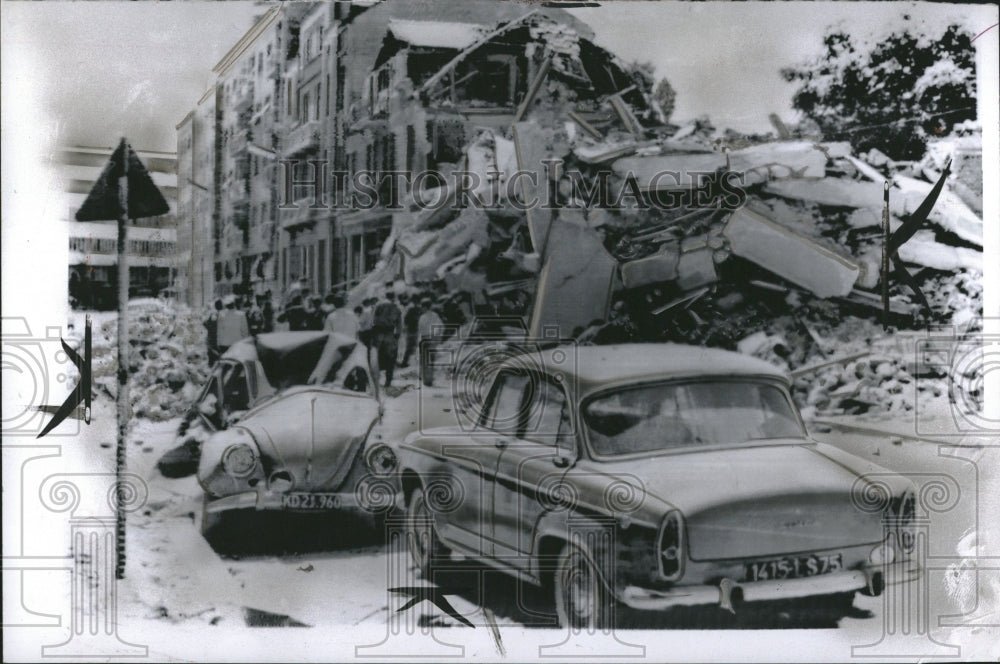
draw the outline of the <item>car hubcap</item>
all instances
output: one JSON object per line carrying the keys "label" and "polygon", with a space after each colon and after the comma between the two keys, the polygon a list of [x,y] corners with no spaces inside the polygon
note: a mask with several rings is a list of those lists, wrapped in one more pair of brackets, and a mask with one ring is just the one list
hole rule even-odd
{"label": "car hubcap", "polygon": [[571,560],[566,572],[565,597],[568,616],[573,625],[580,627],[590,626],[593,622],[595,607],[593,576],[586,561],[577,553]]}
{"label": "car hubcap", "polygon": [[410,544],[412,556],[419,566],[423,567],[427,564],[430,553],[432,532],[430,518],[422,497],[418,497],[413,509],[410,527]]}

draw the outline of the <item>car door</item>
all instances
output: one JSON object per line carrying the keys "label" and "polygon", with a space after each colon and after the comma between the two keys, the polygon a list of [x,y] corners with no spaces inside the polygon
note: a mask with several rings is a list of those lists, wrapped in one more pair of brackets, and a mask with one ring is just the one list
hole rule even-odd
{"label": "car door", "polygon": [[[448,469],[444,476],[425,477],[425,486],[432,509],[437,507],[444,515],[441,536],[482,556],[493,556],[492,510],[493,486],[498,460],[502,451],[514,438],[520,418],[519,412],[529,378],[522,372],[505,371],[496,377],[475,429],[467,436],[458,437],[451,441],[444,441],[440,451],[448,462],[441,467]],[[455,496],[452,505],[435,505],[438,496]],[[452,485],[435,489],[435,483],[443,481]]]}
{"label": "car door", "polygon": [[547,510],[567,508],[573,496],[562,485],[562,479],[576,454],[569,401],[562,385],[551,377],[535,375],[525,392],[522,410],[524,415],[516,437],[500,454],[494,489],[493,529],[496,557],[504,559],[511,567],[528,568],[537,522]]}

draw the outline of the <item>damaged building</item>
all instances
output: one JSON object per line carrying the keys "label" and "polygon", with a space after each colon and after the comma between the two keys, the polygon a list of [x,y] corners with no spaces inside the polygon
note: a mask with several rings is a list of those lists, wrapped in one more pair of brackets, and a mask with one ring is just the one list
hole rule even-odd
{"label": "damaged building", "polygon": [[[216,151],[214,293],[270,290],[277,296],[302,281],[314,294],[343,289],[354,303],[391,283],[467,294],[475,315],[520,316],[532,334],[592,341],[668,340],[736,348],[740,341],[788,316],[807,339],[793,365],[821,347],[816,323],[854,315],[877,322],[882,314],[883,185],[890,182],[889,231],[907,236],[893,251],[887,323],[898,326],[962,320],[981,311],[981,294],[973,287],[982,269],[982,222],[974,169],[962,164],[952,176],[945,162],[932,154],[922,163],[893,162],[877,154],[853,155],[849,145],[790,131],[778,122],[775,137],[721,141],[705,121],[668,125],[654,98],[650,76],[595,44],[591,30],[567,12],[543,6],[482,0],[319,4],[272,9],[220,66],[215,99]],[[332,181],[327,201],[357,186],[351,175],[373,174],[379,204],[352,209],[317,203],[317,166],[350,177]],[[466,179],[416,176],[458,172]],[[284,187],[292,163],[295,185]],[[406,174],[402,179],[379,177],[390,172]],[[488,204],[469,204],[470,195]]]}

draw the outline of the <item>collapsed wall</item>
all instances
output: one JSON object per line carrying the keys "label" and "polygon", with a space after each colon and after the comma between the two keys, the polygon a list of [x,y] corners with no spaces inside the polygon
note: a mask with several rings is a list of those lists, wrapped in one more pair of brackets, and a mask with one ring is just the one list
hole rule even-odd
{"label": "collapsed wall", "polygon": [[[881,339],[883,184],[889,181],[889,226],[893,233],[920,213],[949,157],[969,154],[971,139],[933,149],[921,163],[895,162],[875,151],[855,156],[848,144],[795,134],[779,123],[779,137],[720,137],[704,118],[679,127],[666,124],[650,92],[652,82],[569,29],[541,16],[488,34],[417,85],[402,84],[396,104],[408,114],[453,111],[453,170],[469,174],[414,193],[395,217],[377,269],[349,294],[353,302],[378,293],[387,282],[469,296],[475,316],[520,316],[532,336],[556,336],[582,343],[673,341],[735,349],[767,357],[795,371]],[[889,323],[892,329],[916,329],[935,324],[969,325],[982,316],[982,206],[966,159],[944,185],[925,221],[898,249],[897,272],[889,277]],[[493,48],[521,48],[534,73],[514,115],[487,121],[455,104],[455,82],[464,56]],[[900,359],[877,358],[823,369],[824,396],[800,386],[804,402],[821,410],[842,403],[915,403],[899,396],[899,385],[913,385]],[[874,396],[863,381],[870,373],[891,390]],[[595,61],[609,74],[598,83],[593,76]]]}

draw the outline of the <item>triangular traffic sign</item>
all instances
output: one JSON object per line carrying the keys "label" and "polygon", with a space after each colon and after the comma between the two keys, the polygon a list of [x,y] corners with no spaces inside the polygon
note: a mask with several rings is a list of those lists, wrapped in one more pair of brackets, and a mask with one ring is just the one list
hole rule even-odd
{"label": "triangular traffic sign", "polygon": [[169,212],[169,206],[139,158],[124,138],[114,152],[75,217],[77,221],[94,221],[117,220],[123,215],[119,199],[119,183],[122,176],[127,174],[127,218],[132,219],[163,215]]}

